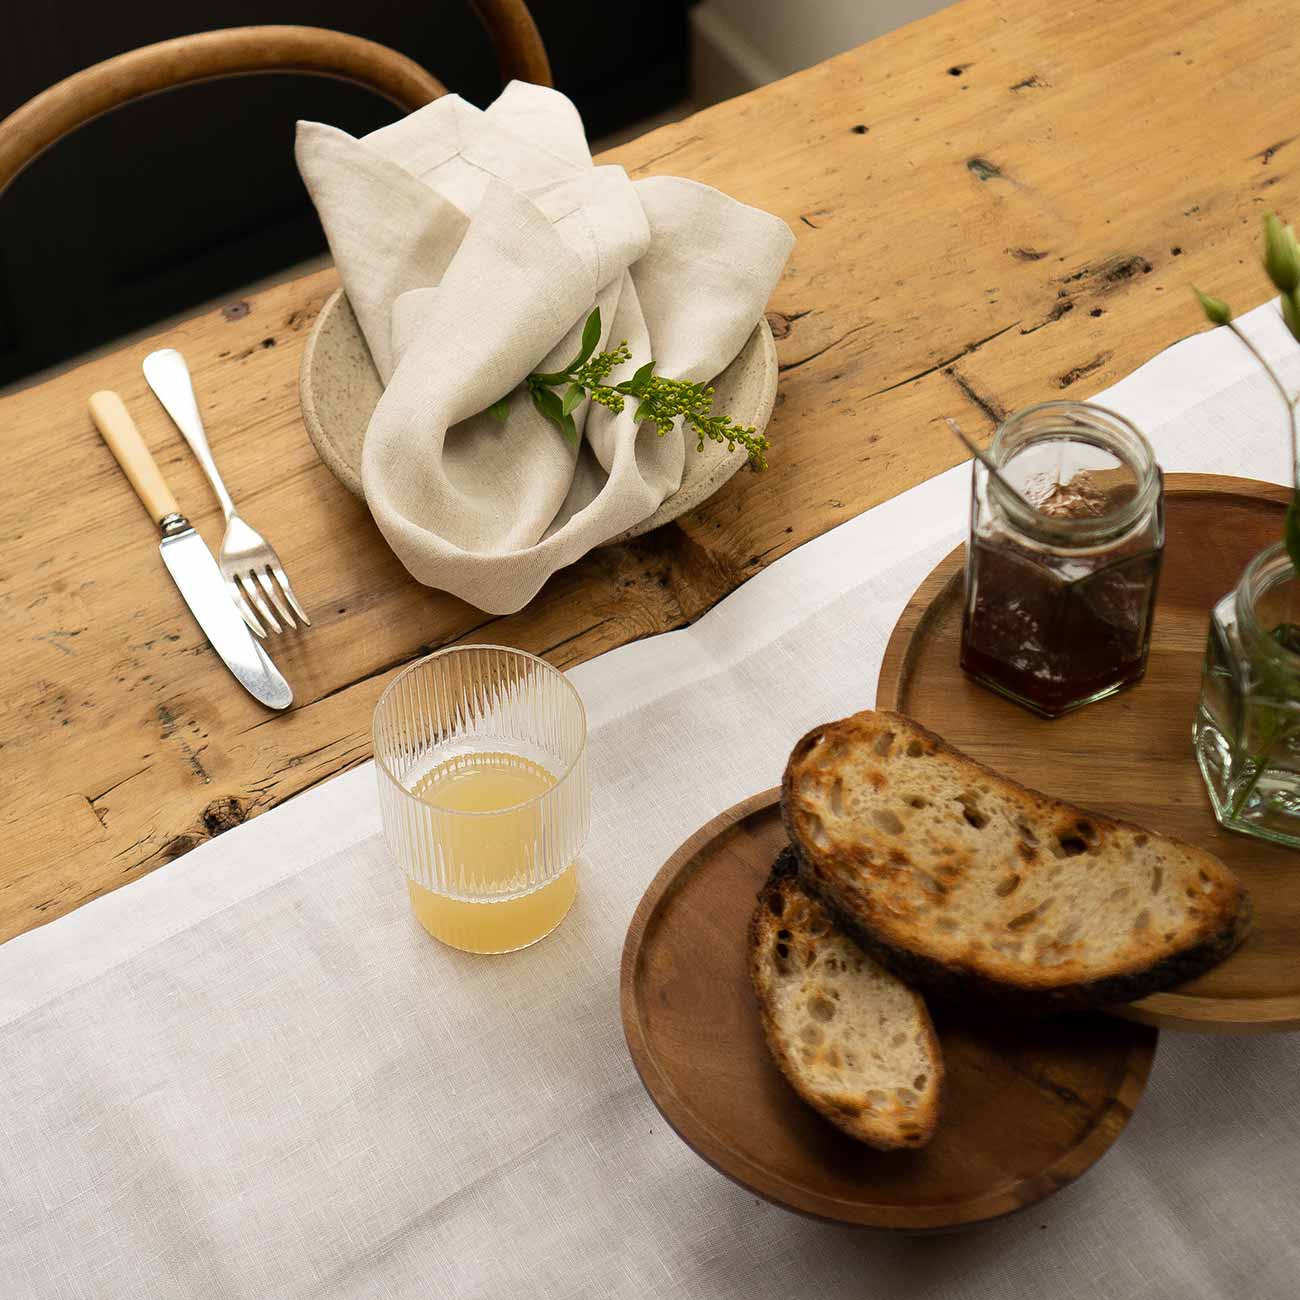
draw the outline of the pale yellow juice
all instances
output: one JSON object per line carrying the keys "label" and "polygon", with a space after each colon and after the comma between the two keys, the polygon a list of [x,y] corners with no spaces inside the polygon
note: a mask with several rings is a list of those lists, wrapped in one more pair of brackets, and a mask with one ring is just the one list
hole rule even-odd
{"label": "pale yellow juice", "polygon": [[[527,846],[535,842],[540,831],[541,807],[531,801],[555,785],[555,778],[544,767],[517,755],[488,751],[457,756],[431,769],[411,788],[414,795],[432,807],[455,813],[497,814],[493,815],[439,818],[438,835],[447,859],[471,865],[475,889],[510,888],[527,864]],[[414,914],[430,935],[461,950],[486,953],[511,951],[533,943],[556,927],[570,908],[576,892],[576,869],[573,865],[541,887],[501,901],[480,902],[448,897],[430,890],[408,878],[408,889]]]}

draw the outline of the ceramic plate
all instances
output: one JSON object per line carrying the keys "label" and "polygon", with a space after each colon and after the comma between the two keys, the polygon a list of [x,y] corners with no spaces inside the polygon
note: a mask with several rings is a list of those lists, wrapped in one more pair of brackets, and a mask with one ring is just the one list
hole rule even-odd
{"label": "ceramic plate", "polygon": [[[312,442],[325,465],[354,494],[361,497],[361,450],[369,420],[383,390],[364,339],[346,296],[340,288],[325,303],[309,337],[300,368],[300,394],[303,417]],[[760,319],[739,355],[715,380],[714,411],[731,415],[733,422],[765,430],[774,404],[778,372],[776,348],[766,319]],[[747,460],[743,448],[730,453],[724,445],[706,441],[703,453],[688,445],[683,480],[679,490],[664,501],[655,513],[607,544],[624,541],[649,531],[698,506],[720,488]]]}

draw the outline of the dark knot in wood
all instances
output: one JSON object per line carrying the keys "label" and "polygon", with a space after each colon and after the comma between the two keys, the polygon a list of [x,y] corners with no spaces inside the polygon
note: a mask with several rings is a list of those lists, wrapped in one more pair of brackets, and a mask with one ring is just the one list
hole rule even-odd
{"label": "dark knot in wood", "polygon": [[213,837],[242,823],[247,817],[247,813],[240,801],[232,796],[223,796],[209,803],[202,813],[202,822],[209,836]]}

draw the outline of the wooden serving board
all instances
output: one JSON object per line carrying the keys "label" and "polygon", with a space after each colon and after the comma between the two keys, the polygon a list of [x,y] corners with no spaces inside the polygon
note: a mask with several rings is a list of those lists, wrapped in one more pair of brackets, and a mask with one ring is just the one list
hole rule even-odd
{"label": "wooden serving board", "polygon": [[1100,1158],[1122,1131],[1145,1086],[1158,1039],[1154,1029],[1096,1014],[1027,1025],[935,1016],[946,1068],[940,1128],[929,1146],[917,1151],[877,1152],[844,1135],[796,1097],[767,1052],[748,973],[747,931],[758,891],[785,839],[775,789],[752,798],[721,815],[692,837],[658,873],[635,912],[624,946],[621,974],[621,1013],[632,1059],[654,1103],[679,1136],[712,1166],[758,1196],[801,1214],[851,1225],[919,1231],[948,1229],[996,1218],[1041,1200],[1079,1176]]}
{"label": "wooden serving board", "polygon": [[1211,607],[1236,585],[1249,559],[1281,538],[1288,489],[1250,480],[1174,473],[1166,477],[1166,544],[1146,676],[1130,689],[1056,719],[1043,719],[966,678],[959,666],[965,547],[952,552],[918,588],[894,630],[882,664],[876,705],[907,713],[965,752],[1026,785],[1200,845],[1219,856],[1243,878],[1255,902],[1254,930],[1240,949],[1213,971],[1176,989],[1115,1010],[1116,1014],[1163,1027],[1242,1035],[1300,1029],[1300,853],[1219,827],[1213,816],[1192,749],[1192,731]]}

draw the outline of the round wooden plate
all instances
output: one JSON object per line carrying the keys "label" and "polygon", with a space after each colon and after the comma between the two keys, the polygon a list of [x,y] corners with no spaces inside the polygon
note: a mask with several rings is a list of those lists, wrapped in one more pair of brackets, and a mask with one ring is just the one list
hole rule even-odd
{"label": "round wooden plate", "polygon": [[[362,498],[361,460],[365,431],[384,388],[348,299],[341,288],[325,302],[311,332],[301,361],[299,381],[300,400],[305,426],[321,461],[350,492]],[[730,414],[735,423],[765,430],[774,406],[778,376],[778,360],[771,329],[765,317],[760,319],[740,353],[713,381],[715,412]],[[604,544],[616,545],[665,524],[706,501],[746,463],[748,453],[741,447],[729,452],[726,445],[707,440],[702,451],[688,444],[681,486],[647,518]]]}
{"label": "round wooden plate", "polygon": [[962,613],[964,546],[950,554],[917,590],[894,630],[881,669],[876,705],[907,713],[968,754],[1027,785],[1205,847],[1230,865],[1245,882],[1255,901],[1254,929],[1242,947],[1220,966],[1179,988],[1115,1010],[1117,1014],[1163,1027],[1242,1034],[1300,1029],[1300,853],[1220,828],[1212,814],[1193,752],[1191,736],[1211,607],[1236,585],[1249,559],[1280,538],[1289,490],[1251,480],[1172,473],[1166,477],[1166,545],[1146,676],[1126,691],[1053,720],[1042,719],[964,677],[958,662]]}
{"label": "round wooden plate", "polygon": [[941,1123],[932,1143],[920,1151],[878,1152],[843,1135],[795,1096],[767,1052],[748,973],[747,930],[759,889],[785,839],[775,790],[731,808],[692,837],[658,873],[634,914],[625,943],[621,971],[621,1012],[632,1059],[655,1105],[678,1134],[712,1166],[758,1196],[801,1214],[851,1225],[919,1231],[948,1229],[992,1219],[1039,1201],[1088,1170],[1118,1137],[1144,1090],[1158,1035],[1148,1027],[1096,1015],[1024,1025],[935,1016],[946,1069]]}

